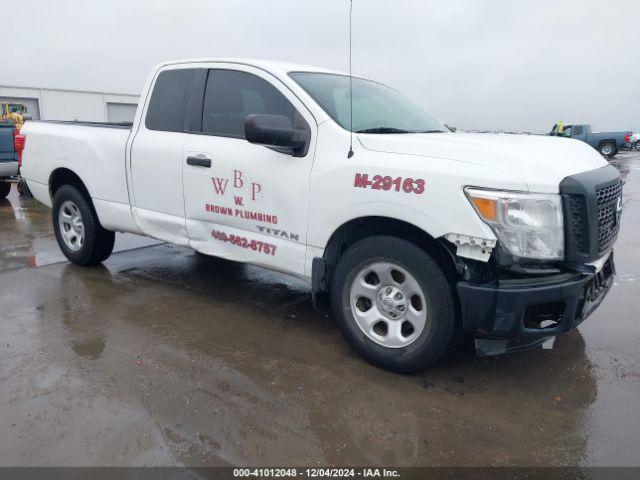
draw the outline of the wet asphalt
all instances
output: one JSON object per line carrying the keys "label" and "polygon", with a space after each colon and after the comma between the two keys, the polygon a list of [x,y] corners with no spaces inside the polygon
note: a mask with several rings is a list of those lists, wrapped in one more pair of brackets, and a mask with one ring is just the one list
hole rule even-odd
{"label": "wet asphalt", "polygon": [[623,153],[613,162],[626,178],[621,234],[616,247],[617,282],[602,306],[577,331],[558,337],[552,348],[479,360],[464,348],[425,372],[409,375],[393,374],[367,364],[348,347],[329,315],[313,311],[306,283],[262,269],[204,257],[192,251],[129,235],[118,235],[117,252],[102,266],[81,269],[64,261],[53,236],[49,210],[13,191],[8,200],[0,201],[0,466],[48,465],[334,465],[457,466],[640,465],[640,432],[640,154]]}

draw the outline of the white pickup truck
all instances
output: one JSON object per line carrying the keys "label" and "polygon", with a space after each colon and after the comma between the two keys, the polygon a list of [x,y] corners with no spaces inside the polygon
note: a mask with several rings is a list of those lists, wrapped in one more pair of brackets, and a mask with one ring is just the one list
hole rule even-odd
{"label": "white pickup truck", "polygon": [[157,65],[147,80],[133,125],[31,121],[25,124],[22,173],[36,199],[53,208],[53,223],[60,248],[72,263],[91,266],[110,257],[116,232],[133,232],[189,247],[206,254],[278,270],[310,281],[314,301],[329,295],[333,313],[349,343],[371,362],[397,372],[423,369],[441,356],[464,334],[475,339],[477,353],[487,355],[531,347],[556,334],[573,329],[597,307],[613,283],[613,247],[620,225],[622,183],[618,171],[584,142],[549,137],[452,133],[439,121],[392,89],[374,81],[353,77],[351,89],[348,75],[312,67],[244,60],[190,60]]}

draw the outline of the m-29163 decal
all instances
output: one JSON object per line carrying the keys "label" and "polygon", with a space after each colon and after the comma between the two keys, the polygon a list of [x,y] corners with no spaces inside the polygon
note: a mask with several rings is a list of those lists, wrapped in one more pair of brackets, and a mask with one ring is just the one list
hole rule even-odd
{"label": "m-29163 decal", "polygon": [[409,177],[395,177],[378,175],[374,175],[371,179],[367,173],[355,173],[354,188],[369,188],[375,190],[394,191],[399,192],[419,194],[423,194],[425,190],[426,181],[420,178],[416,179]]}
{"label": "m-29163 decal", "polygon": [[270,244],[266,242],[256,240],[232,234],[228,235],[224,232],[213,230],[212,229],[211,236],[216,240],[235,245],[242,248],[264,253],[265,254],[274,256],[276,251],[276,245]]}

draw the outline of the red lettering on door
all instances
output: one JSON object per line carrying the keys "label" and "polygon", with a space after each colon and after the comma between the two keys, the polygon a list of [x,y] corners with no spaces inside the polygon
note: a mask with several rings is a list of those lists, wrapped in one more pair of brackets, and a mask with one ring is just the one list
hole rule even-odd
{"label": "red lettering on door", "polygon": [[239,188],[243,187],[244,183],[242,179],[242,172],[237,170],[234,170],[234,186],[235,188]]}
{"label": "red lettering on door", "polygon": [[217,194],[221,194],[224,195],[226,189],[228,184],[228,180],[226,179],[216,178],[212,178],[214,188]]}
{"label": "red lettering on door", "polygon": [[255,202],[257,194],[261,192],[261,185],[257,183],[252,183],[252,200],[254,200]]}

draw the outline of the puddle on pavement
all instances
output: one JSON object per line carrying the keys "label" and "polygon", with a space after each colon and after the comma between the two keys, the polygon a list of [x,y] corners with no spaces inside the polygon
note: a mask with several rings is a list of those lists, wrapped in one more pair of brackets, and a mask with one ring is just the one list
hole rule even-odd
{"label": "puddle on pavement", "polygon": [[[0,264],[0,272],[28,267],[32,268],[67,261],[58,246],[54,236],[50,209],[39,203],[34,199],[20,196],[14,186],[8,198],[0,200]],[[156,240],[132,234],[117,234],[114,252],[123,251],[162,243]]]}

